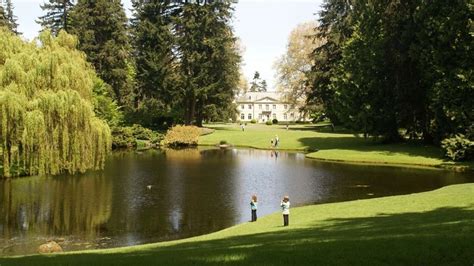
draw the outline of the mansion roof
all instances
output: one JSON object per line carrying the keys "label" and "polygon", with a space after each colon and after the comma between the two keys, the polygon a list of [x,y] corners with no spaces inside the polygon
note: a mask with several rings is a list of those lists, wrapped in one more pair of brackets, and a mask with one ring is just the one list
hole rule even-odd
{"label": "mansion roof", "polygon": [[247,92],[236,96],[236,103],[247,103],[264,102],[268,102],[283,103],[287,102],[284,99],[283,94],[279,92],[275,92],[271,91],[273,92]]}

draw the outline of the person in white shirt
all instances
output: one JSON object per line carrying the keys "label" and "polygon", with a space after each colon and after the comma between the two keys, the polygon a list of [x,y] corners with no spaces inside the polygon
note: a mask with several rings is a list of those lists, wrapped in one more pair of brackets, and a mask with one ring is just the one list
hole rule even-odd
{"label": "person in white shirt", "polygon": [[258,206],[257,200],[257,196],[255,195],[253,195],[251,199],[250,206],[251,204],[251,221],[253,222],[257,221],[257,204]]}
{"label": "person in white shirt", "polygon": [[289,196],[284,196],[283,200],[281,202],[282,213],[283,215],[284,226],[288,226],[289,224],[289,216],[290,210],[289,212],[290,205]]}

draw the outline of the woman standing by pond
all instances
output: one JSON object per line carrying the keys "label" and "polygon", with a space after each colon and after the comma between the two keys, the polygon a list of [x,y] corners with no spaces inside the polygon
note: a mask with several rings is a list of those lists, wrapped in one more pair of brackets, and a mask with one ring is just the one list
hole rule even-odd
{"label": "woman standing by pond", "polygon": [[251,199],[250,206],[251,204],[251,221],[253,222],[257,221],[257,204],[258,206],[257,200],[257,196],[255,195],[253,195]]}

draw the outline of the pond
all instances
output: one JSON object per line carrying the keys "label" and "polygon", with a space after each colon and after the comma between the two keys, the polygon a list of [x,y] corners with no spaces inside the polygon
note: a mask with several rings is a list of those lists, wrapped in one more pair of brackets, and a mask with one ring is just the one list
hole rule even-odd
{"label": "pond", "polygon": [[302,153],[279,152],[248,149],[209,149],[155,150],[143,152],[115,152],[109,159],[105,171],[90,172],[79,176],[32,177],[0,182],[0,255],[7,255],[35,253],[39,245],[49,240],[57,240],[66,251],[127,246],[183,238],[212,232],[250,220],[249,204],[251,195],[255,193],[259,196],[259,217],[279,210],[280,197],[289,195],[293,206],[361,199],[426,191],[457,183],[474,182],[472,173],[457,173],[452,171],[344,164],[324,162],[307,159]]}

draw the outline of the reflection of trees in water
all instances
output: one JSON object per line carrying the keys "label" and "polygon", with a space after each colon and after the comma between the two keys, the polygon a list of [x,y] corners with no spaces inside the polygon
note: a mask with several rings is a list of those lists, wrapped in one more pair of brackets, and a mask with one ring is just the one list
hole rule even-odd
{"label": "reflection of trees in water", "polygon": [[183,161],[189,161],[187,162],[195,161],[199,161],[201,158],[201,154],[200,150],[196,148],[178,149],[173,149],[169,148],[171,149],[165,149],[166,157],[168,160]]}
{"label": "reflection of trees in water", "polygon": [[[232,225],[235,211],[232,198],[236,192],[233,189],[233,177],[229,173],[235,162],[224,160],[231,151],[192,149],[167,149],[163,151],[163,156],[156,156],[152,153],[146,152],[140,154],[140,160],[132,159],[135,155],[115,165],[113,169],[114,180],[121,179],[125,185],[118,187],[114,194],[114,210],[107,227],[110,231],[126,230],[128,232],[125,241],[129,243],[137,243],[172,239],[210,232]],[[152,185],[151,189],[147,189],[148,185]]]}
{"label": "reflection of trees in water", "polygon": [[112,187],[109,179],[102,175],[97,175],[92,176],[45,178],[27,178],[9,181],[2,184],[2,189],[0,209],[2,214],[0,225],[4,239],[9,239],[15,236],[28,234],[37,235],[41,237],[48,236],[75,235],[79,236],[88,235],[94,235],[98,232],[99,226],[109,220],[112,195]]}

